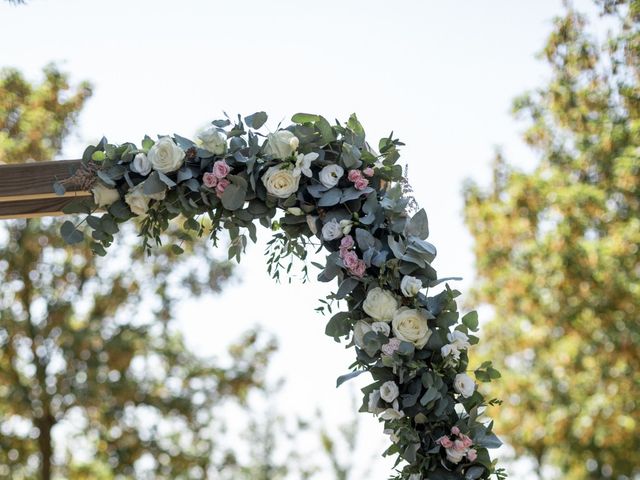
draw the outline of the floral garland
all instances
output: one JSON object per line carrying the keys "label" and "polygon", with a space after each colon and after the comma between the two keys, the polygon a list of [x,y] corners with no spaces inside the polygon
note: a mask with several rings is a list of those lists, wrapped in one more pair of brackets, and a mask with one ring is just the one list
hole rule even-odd
{"label": "floral garland", "polygon": [[[229,257],[239,259],[249,237],[256,242],[255,220],[277,232],[269,244],[268,271],[278,280],[285,257],[306,259],[307,249],[315,240],[329,252],[318,279],[324,282],[338,279],[338,289],[324,300],[318,310],[331,312],[334,301],[345,300],[349,310],[332,314],[325,332],[337,341],[344,337],[355,348],[356,358],[350,373],[339,378],[338,384],[367,371],[374,381],[365,388],[361,411],[376,415],[393,442],[384,455],[397,455],[395,479],[428,480],[506,478],[503,470],[496,467],[487,450],[501,445],[490,424],[479,419],[486,407],[500,402],[485,400],[468,372],[468,348],[477,342],[478,317],[475,311],[460,317],[455,299],[460,293],[446,285],[440,293],[428,297],[428,289],[443,282],[431,266],[437,252],[427,240],[429,232],[425,210],[410,215],[412,201],[398,161],[401,142],[392,135],[379,141],[377,153],[365,140],[365,132],[354,114],[345,125],[332,125],[319,115],[295,114],[292,125],[265,135],[259,132],[268,117],[263,111],[244,118],[217,120],[199,136],[197,143],[178,135],[144,139],[139,147],[130,143],[115,146],[104,141],[85,150],[82,168],[74,178],[92,179],[93,202],[78,203],[66,213],[86,213],[85,221],[92,231],[92,249],[104,256],[122,222],[138,217],[145,248],[154,248],[174,217],[184,217],[183,242],[207,233],[216,246],[219,232],[226,230],[230,236]],[[62,225],[61,234],[70,243],[81,242],[85,234],[69,220]],[[500,376],[488,361],[474,371],[477,381],[489,381]],[[64,193],[64,181],[53,185],[57,193]],[[101,216],[94,215],[96,209],[106,210]],[[183,249],[178,245],[171,246],[179,254]],[[274,221],[279,208],[285,213]]]}

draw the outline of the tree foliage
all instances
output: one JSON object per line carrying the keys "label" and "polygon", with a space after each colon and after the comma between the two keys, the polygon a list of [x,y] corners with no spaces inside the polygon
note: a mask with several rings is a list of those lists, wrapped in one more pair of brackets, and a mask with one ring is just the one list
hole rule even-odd
{"label": "tree foliage", "polygon": [[27,161],[50,160],[60,150],[62,142],[75,122],[80,111],[92,92],[90,83],[84,82],[75,88],[71,89],[66,75],[60,71],[52,64],[44,68],[44,80],[39,83],[31,83],[16,69],[5,69],[0,72],[0,163],[23,163]]}
{"label": "tree foliage", "polygon": [[[119,254],[103,260],[95,258],[88,243],[68,247],[59,236],[59,219],[3,222],[0,232],[0,456],[0,478],[22,479],[59,477],[68,478],[203,478],[212,465],[212,451],[228,448],[214,441],[213,415],[227,398],[242,404],[251,389],[261,387],[267,359],[274,346],[251,332],[230,349],[225,368],[211,358],[200,358],[187,349],[181,336],[172,327],[171,320],[182,299],[218,290],[231,272],[230,263],[216,261],[203,243],[189,246],[189,255],[177,258],[170,249],[161,249],[146,257],[130,237],[121,236]],[[43,83],[33,86],[16,71],[5,71],[0,78],[0,159],[16,163],[31,160],[46,160],[56,153],[91,91],[87,83],[72,91],[64,74],[48,66]],[[202,321],[226,321],[223,316]]]}
{"label": "tree foliage", "polygon": [[[640,297],[640,1],[599,0],[600,17],[593,23],[570,7],[562,18],[557,18],[542,54],[552,73],[547,85],[515,101],[515,111],[530,122],[524,140],[539,153],[540,162],[531,173],[508,166],[499,155],[495,163],[493,185],[488,191],[470,183],[465,192],[465,217],[475,241],[475,253],[479,275],[474,301],[492,305],[495,317],[484,326],[487,345],[486,358],[497,359],[504,378],[496,393],[504,399],[498,427],[518,452],[532,455],[540,464],[557,466],[563,479],[608,478],[632,478],[640,472],[636,453],[640,447],[640,326],[638,322]],[[602,39],[603,24],[612,30]]]}

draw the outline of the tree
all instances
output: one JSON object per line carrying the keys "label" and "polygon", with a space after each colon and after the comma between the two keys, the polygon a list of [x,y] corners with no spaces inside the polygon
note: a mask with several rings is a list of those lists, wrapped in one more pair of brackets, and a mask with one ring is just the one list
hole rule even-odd
{"label": "tree", "polygon": [[[493,393],[505,399],[497,426],[517,451],[535,457],[541,479],[543,465],[556,466],[563,479],[633,478],[640,473],[636,452],[640,447],[640,326],[638,319],[640,304],[640,82],[640,2],[636,0],[598,0],[601,19],[594,25],[571,7],[556,22],[542,54],[551,69],[549,84],[516,100],[515,111],[527,118],[530,125],[523,138],[539,153],[540,161],[533,171],[525,172],[509,166],[499,154],[493,169],[493,185],[486,191],[471,183],[465,189],[465,218],[474,239],[478,278],[472,302],[492,305],[495,315],[484,327],[486,358],[496,360],[504,378]],[[612,28],[606,39],[597,38],[603,24]]]}
{"label": "tree", "polygon": [[92,93],[92,86],[84,81],[74,90],[70,89],[67,76],[61,72],[52,64],[44,68],[44,80],[39,84],[32,84],[22,76],[20,72],[14,69],[5,69],[0,72],[0,163],[23,163],[27,161],[51,160],[60,149],[63,141],[76,119],[83,106]]}
{"label": "tree", "polygon": [[[215,442],[212,422],[215,409],[228,399],[242,403],[250,390],[261,387],[267,359],[274,346],[251,332],[230,349],[231,367],[222,368],[211,359],[200,358],[186,349],[182,338],[172,327],[171,320],[181,299],[218,290],[231,272],[230,263],[215,261],[205,243],[197,244],[185,256],[177,257],[168,248],[146,257],[129,234],[121,237],[117,249],[106,259],[95,258],[88,243],[68,247],[59,235],[58,219],[4,222],[0,236],[0,478],[126,478],[145,476],[161,479],[204,478],[211,467],[213,449],[227,448]],[[86,83],[71,92],[66,76],[53,67],[46,68],[44,82],[33,86],[14,70],[4,72],[0,80],[0,160],[18,162],[47,159],[56,153],[91,91]],[[83,463],[83,457],[93,458],[93,463]]]}

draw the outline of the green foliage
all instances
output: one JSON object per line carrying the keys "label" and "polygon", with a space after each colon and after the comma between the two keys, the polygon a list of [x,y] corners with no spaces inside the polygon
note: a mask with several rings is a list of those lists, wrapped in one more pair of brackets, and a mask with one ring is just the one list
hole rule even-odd
{"label": "green foliage", "polygon": [[59,151],[62,141],[75,121],[80,110],[93,91],[87,82],[82,82],[76,90],[70,88],[67,75],[59,71],[53,64],[44,69],[44,81],[34,85],[24,78],[21,73],[13,69],[0,70],[0,163],[21,163],[34,160],[38,161],[51,159]]}
{"label": "green foliage", "polygon": [[[640,153],[640,1],[597,1],[605,13],[605,20],[612,29],[606,41],[598,40],[601,24],[589,25],[586,19],[571,8],[557,21],[542,53],[553,73],[547,85],[515,101],[516,112],[530,122],[524,139],[540,153],[540,162],[532,172],[522,172],[508,166],[499,155],[495,163],[493,186],[486,192],[471,184],[466,190],[466,221],[474,237],[479,278],[474,301],[493,305],[496,317],[484,327],[487,359],[493,360],[505,376],[494,393],[505,399],[498,429],[507,436],[518,453],[533,456],[539,464],[560,467],[562,479],[633,478],[639,474],[636,452],[640,447],[640,368],[640,329],[637,321],[640,307]],[[491,370],[482,371],[481,377],[491,376]]]}
{"label": "green foliage", "polygon": [[[296,114],[291,125],[265,136],[257,130],[265,124],[266,114],[262,112],[248,116],[213,121],[197,143],[180,136],[162,137],[153,145],[146,136],[141,148],[129,143],[118,145],[103,141],[87,149],[84,164],[98,166],[96,186],[110,189],[113,201],[99,218],[91,207],[85,220],[100,254],[113,244],[119,224],[139,215],[143,250],[151,253],[166,241],[163,237],[175,218],[183,217],[183,229],[175,234],[183,240],[174,253],[194,244],[194,238],[207,235],[216,246],[219,231],[227,231],[231,240],[227,257],[239,260],[249,238],[256,241],[256,222],[275,231],[267,249],[267,271],[278,282],[282,269],[290,276],[295,258],[303,262],[302,278],[307,279],[307,247],[325,248],[329,253],[317,279],[324,282],[337,280],[338,287],[317,310],[330,312],[334,301],[344,302],[349,310],[335,313],[327,323],[326,333],[337,341],[349,337],[357,355],[351,371],[338,380],[338,384],[366,371],[374,381],[363,390],[363,409],[375,414],[393,434],[393,443],[384,453],[404,463],[396,478],[413,480],[417,474],[435,478],[488,478],[498,471],[487,450],[500,444],[478,412],[489,404],[466,372],[470,369],[467,350],[478,338],[467,334],[477,329],[477,314],[467,314],[461,324],[455,298],[460,294],[446,285],[442,292],[431,297],[419,292],[444,282],[431,265],[436,255],[436,247],[427,241],[429,229],[426,211],[414,209],[398,160],[401,143],[391,135],[378,141],[379,153],[366,142],[366,132],[354,114],[345,124],[332,125],[320,115]],[[377,331],[364,303],[378,291],[386,295],[391,315]],[[455,428],[469,437],[462,453],[452,457],[437,440]],[[477,379],[488,381],[500,377],[496,369],[485,365],[476,370]],[[81,242],[76,226],[65,224],[61,236],[71,242]],[[406,320],[409,337],[419,331],[421,338],[403,338],[400,324]],[[133,158],[149,160],[150,167],[141,173]],[[398,391],[392,400],[381,395],[383,385]],[[156,154],[161,147],[170,164],[166,166]],[[405,311],[412,317],[402,320]]]}

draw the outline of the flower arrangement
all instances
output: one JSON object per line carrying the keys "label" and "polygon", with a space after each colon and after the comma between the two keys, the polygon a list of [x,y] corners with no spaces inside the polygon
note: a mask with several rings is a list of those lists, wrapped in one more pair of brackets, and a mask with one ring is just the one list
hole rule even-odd
{"label": "flower arrangement", "polygon": [[[78,203],[67,213],[86,213],[84,220],[91,231],[93,251],[104,256],[122,222],[138,217],[145,249],[160,243],[171,219],[184,218],[183,242],[207,234],[215,246],[222,229],[230,234],[229,256],[239,260],[249,238],[256,242],[256,222],[276,231],[269,248],[268,270],[277,280],[284,257],[306,259],[308,247],[315,241],[329,252],[317,280],[324,282],[336,280],[338,287],[317,310],[332,313],[325,334],[356,349],[351,372],[338,378],[338,385],[367,371],[374,381],[363,389],[362,411],[377,415],[393,442],[384,454],[397,456],[395,479],[429,480],[505,478],[505,474],[490,457],[488,449],[501,445],[488,422],[481,420],[485,408],[500,401],[484,399],[469,374],[468,349],[477,342],[478,317],[474,311],[461,317],[454,300],[460,293],[446,285],[439,293],[429,296],[429,290],[451,279],[439,279],[431,265],[437,249],[427,241],[429,233],[426,211],[420,210],[412,215],[398,149],[403,144],[391,135],[378,141],[377,152],[366,140],[364,130],[354,114],[345,124],[332,125],[320,115],[294,114],[291,126],[266,134],[260,132],[268,117],[263,111],[243,118],[216,120],[193,141],[178,135],[144,139],[140,146],[130,143],[116,145],[103,141],[86,149],[83,156],[84,172],[92,172],[93,202]],[[70,244],[81,241],[85,233],[69,220],[62,225],[61,234]],[[489,381],[500,376],[488,361],[474,371],[477,381]],[[343,300],[349,309],[334,313],[331,305]],[[63,181],[53,186],[58,193],[64,193]],[[179,254],[182,250],[179,244],[171,246]]]}

